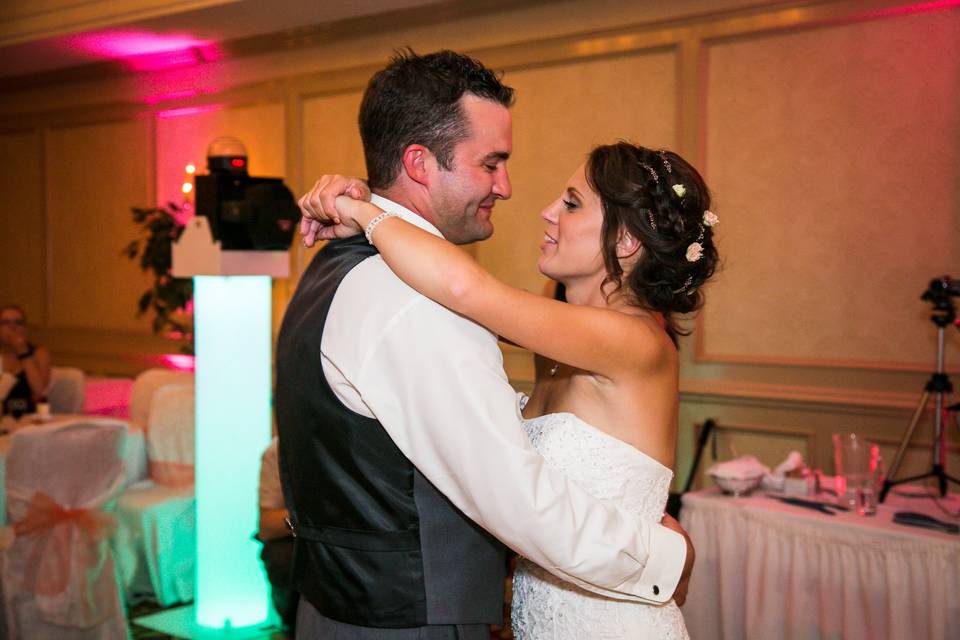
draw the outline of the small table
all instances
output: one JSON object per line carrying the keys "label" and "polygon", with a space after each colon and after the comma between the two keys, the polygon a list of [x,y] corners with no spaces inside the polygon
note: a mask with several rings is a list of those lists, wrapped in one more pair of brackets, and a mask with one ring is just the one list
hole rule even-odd
{"label": "small table", "polygon": [[[129,422],[115,418],[108,418],[85,415],[62,415],[51,415],[51,419],[45,422],[30,422],[31,418],[25,417],[19,423],[15,423],[14,429],[0,434],[0,526],[6,525],[6,492],[5,488],[6,466],[6,459],[10,451],[14,433],[24,429],[28,429],[41,425],[46,426],[71,423],[80,421],[93,423],[102,422],[112,423],[125,422],[128,428],[125,457],[125,486],[147,478],[147,461],[144,436],[143,431],[132,428]],[[5,428],[9,422],[4,421]]]}
{"label": "small table", "polygon": [[[693,541],[697,555],[688,598],[683,611],[691,637],[700,640],[757,638],[898,640],[902,638],[933,639],[956,638],[960,628],[960,536],[892,523],[895,511],[922,512],[947,522],[958,522],[939,509],[931,498],[909,497],[892,492],[875,516],[863,517],[851,512],[831,516],[762,496],[735,498],[710,489],[684,495],[680,521]],[[960,511],[960,498],[951,495],[941,501],[952,514]]]}

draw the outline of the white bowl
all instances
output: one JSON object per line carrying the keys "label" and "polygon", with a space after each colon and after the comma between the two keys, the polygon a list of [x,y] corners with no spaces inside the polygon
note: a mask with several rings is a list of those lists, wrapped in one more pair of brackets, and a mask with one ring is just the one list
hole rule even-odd
{"label": "white bowl", "polygon": [[759,474],[755,476],[744,478],[723,477],[715,475],[711,476],[724,493],[731,494],[736,497],[746,495],[759,486],[764,474]]}

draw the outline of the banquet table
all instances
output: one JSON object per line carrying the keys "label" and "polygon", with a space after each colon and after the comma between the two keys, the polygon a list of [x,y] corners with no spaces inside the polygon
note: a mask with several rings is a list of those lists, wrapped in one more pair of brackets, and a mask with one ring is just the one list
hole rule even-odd
{"label": "banquet table", "polygon": [[[714,489],[684,494],[680,521],[689,534],[697,553],[688,599],[682,610],[692,639],[850,639],[879,640],[960,638],[960,536],[893,523],[893,514],[898,511],[923,512],[945,522],[960,522],[940,509],[922,487],[896,487],[874,517],[841,512],[831,516],[810,509],[789,505],[763,495],[734,498]],[[952,494],[939,503],[954,515],[960,510],[960,498]]]}
{"label": "banquet table", "polygon": [[53,415],[49,421],[33,423],[30,418],[24,418],[18,423],[3,422],[4,431],[0,433],[0,525],[6,525],[6,460],[11,448],[14,433],[24,429],[29,429],[39,425],[47,426],[80,421],[96,423],[101,422],[115,423],[119,421],[127,423],[128,427],[128,433],[125,456],[125,486],[146,478],[148,471],[144,435],[142,430],[131,428],[129,421],[86,415]]}

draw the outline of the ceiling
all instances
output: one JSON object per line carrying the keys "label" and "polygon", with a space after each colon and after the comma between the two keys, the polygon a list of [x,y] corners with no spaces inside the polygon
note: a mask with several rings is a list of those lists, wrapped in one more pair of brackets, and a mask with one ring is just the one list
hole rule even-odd
{"label": "ceiling", "polygon": [[420,10],[441,13],[457,5],[505,5],[519,2],[452,0],[7,0],[0,4],[0,77],[7,81],[35,79],[55,73],[61,78],[65,69],[115,71],[123,69],[150,70],[184,57],[191,58],[194,63],[213,60],[223,55],[225,43],[244,43],[248,45],[227,47],[233,51],[252,50],[251,44],[272,34],[272,41],[307,37],[328,31],[334,25],[394,13]]}

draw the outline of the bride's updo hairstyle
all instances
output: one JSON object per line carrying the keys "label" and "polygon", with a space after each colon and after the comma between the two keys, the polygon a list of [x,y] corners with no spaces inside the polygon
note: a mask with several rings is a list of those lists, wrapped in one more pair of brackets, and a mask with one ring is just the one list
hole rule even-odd
{"label": "bride's updo hairstyle", "polygon": [[[710,194],[698,171],[678,155],[666,150],[653,150],[623,142],[596,147],[588,157],[586,171],[587,182],[601,199],[603,212],[601,239],[604,262],[608,274],[602,283],[606,296],[621,291],[630,303],[648,310],[662,313],[670,336],[676,342],[676,336],[688,334],[678,328],[676,315],[696,311],[704,303],[701,287],[714,273],[718,260],[712,229],[718,219],[710,210]],[[642,244],[639,258],[625,275],[617,251],[618,239],[624,230]]]}

